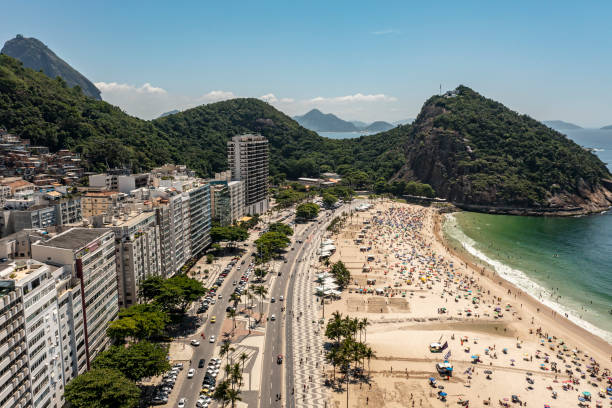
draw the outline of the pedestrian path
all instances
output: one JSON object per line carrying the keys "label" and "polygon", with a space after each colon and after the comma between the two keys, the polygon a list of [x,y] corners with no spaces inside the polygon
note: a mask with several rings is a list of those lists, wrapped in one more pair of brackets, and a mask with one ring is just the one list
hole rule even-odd
{"label": "pedestrian path", "polygon": [[295,283],[292,306],[293,342],[294,392],[295,407],[324,407],[327,396],[327,391],[323,383],[322,373],[325,359],[322,353],[323,347],[323,339],[318,322],[321,317],[321,306],[314,295],[315,289],[314,272],[310,271],[308,266],[313,259],[315,246],[304,261],[300,263],[300,267],[294,275]]}

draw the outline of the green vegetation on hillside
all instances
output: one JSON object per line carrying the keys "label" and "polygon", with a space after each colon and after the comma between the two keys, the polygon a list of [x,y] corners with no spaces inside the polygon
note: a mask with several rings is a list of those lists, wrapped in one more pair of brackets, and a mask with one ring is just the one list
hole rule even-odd
{"label": "green vegetation on hillside", "polygon": [[546,205],[546,200],[556,193],[578,194],[580,188],[586,189],[598,185],[601,179],[610,176],[604,164],[595,156],[561,134],[525,115],[521,115],[492,100],[485,98],[467,87],[459,86],[454,96],[434,96],[427,101],[410,131],[409,141],[406,148],[411,170],[415,177],[431,185],[439,195],[464,203],[533,206]]}
{"label": "green vegetation on hillside", "polygon": [[300,126],[294,121],[268,104],[258,99],[235,99],[201,106],[151,121],[146,121],[127,115],[120,108],[84,96],[79,88],[69,88],[63,80],[50,78],[39,72],[26,68],[17,60],[5,55],[0,55],[0,127],[30,140],[32,144],[48,146],[53,152],[66,147],[80,153],[86,159],[89,170],[102,171],[108,167],[125,166],[137,171],[144,170],[169,162],[186,164],[204,177],[227,168],[227,141],[234,135],[245,133],[259,133],[269,139],[271,156],[270,165],[271,175],[283,174],[290,179],[305,176],[315,177],[324,171],[342,171],[342,176],[362,171],[371,179],[379,176],[390,178],[404,163],[396,135],[381,137],[376,135],[347,140],[335,140],[324,138]]}

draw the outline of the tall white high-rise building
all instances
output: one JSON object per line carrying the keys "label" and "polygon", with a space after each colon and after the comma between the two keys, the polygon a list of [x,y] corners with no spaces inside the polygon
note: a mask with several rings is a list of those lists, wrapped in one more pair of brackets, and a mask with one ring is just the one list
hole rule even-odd
{"label": "tall white high-rise building", "polygon": [[64,406],[64,388],[65,384],[60,324],[54,270],[62,270],[37,261],[24,259],[1,265],[0,274],[0,285],[2,293],[2,303],[4,307],[0,316],[0,320],[14,321],[7,326],[11,330],[1,332],[7,337],[2,338],[0,372],[5,372],[0,378],[0,407],[53,407],[58,408]]}
{"label": "tall white high-rise building", "polygon": [[245,193],[245,212],[248,214],[261,214],[267,211],[269,206],[268,187],[269,165],[269,155],[268,140],[264,137],[260,135],[247,134],[233,137],[228,143],[228,160],[233,180],[243,181]]}
{"label": "tall white high-rise building", "polygon": [[32,258],[51,265],[60,266],[70,273],[69,285],[72,292],[73,329],[75,349],[72,354],[73,373],[80,374],[89,369],[94,358],[109,345],[110,340],[106,334],[108,323],[116,318],[118,313],[118,298],[117,269],[115,255],[115,235],[111,229],[103,228],[72,228],[46,241],[42,241],[32,244]]}

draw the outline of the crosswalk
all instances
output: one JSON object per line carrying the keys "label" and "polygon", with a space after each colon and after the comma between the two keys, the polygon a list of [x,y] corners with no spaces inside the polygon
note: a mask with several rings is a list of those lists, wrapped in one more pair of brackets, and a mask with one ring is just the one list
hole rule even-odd
{"label": "crosswalk", "polygon": [[320,331],[324,329],[318,325],[318,321],[321,316],[321,306],[314,295],[315,291],[314,272],[309,271],[308,262],[301,262],[302,267],[294,276],[295,284],[292,307],[294,315],[292,320],[293,328],[293,344],[294,390],[295,407],[324,407],[327,396],[327,391],[323,384],[322,375],[324,363],[323,344],[323,337]]}

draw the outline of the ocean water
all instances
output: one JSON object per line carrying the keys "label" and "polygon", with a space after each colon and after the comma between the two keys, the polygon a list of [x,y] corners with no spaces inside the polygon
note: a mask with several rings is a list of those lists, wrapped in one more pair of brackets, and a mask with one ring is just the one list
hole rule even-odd
{"label": "ocean water", "polygon": [[[469,253],[493,267],[498,274],[560,313],[569,315],[570,319],[582,327],[612,343],[612,210],[602,214],[579,217],[523,217],[463,212],[447,215],[443,227],[446,237],[456,245],[462,245]],[[612,130],[580,129],[565,132],[569,137],[582,146],[596,149],[595,153],[612,169]]]}
{"label": "ocean water", "polygon": [[317,132],[319,135],[325,137],[335,139],[339,139],[356,138],[362,136],[369,135],[372,133],[362,132]]}

